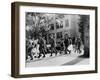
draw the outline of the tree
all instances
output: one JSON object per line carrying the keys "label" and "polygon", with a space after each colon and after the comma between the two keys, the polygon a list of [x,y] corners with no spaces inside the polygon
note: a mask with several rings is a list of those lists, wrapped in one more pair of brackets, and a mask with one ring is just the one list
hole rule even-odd
{"label": "tree", "polygon": [[84,45],[84,55],[85,57],[89,57],[89,15],[80,15],[79,29],[79,31],[81,34],[81,38]]}
{"label": "tree", "polygon": [[34,37],[35,38],[39,37],[40,33],[42,36],[47,36],[45,35],[49,34],[49,29],[51,29],[47,27],[51,27],[49,25],[51,24],[52,18],[51,20],[52,15],[50,16],[51,15],[48,16],[47,14],[43,13],[36,13],[30,12],[26,14],[26,32],[27,32],[26,36],[28,39],[28,36],[31,36],[32,39]]}

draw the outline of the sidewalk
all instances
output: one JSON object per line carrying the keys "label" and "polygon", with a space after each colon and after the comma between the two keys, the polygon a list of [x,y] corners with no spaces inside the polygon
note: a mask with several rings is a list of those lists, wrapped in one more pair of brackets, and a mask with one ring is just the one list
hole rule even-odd
{"label": "sidewalk", "polygon": [[49,66],[58,66],[71,65],[84,65],[89,64],[89,58],[82,58],[78,56],[80,56],[84,53],[83,52],[80,54],[72,52],[73,53],[69,54],[63,55],[65,54],[62,55],[58,54],[57,56],[53,55],[52,57],[49,57],[49,53],[46,57],[47,58],[43,58],[39,60],[28,62],[26,63],[26,67],[36,67]]}

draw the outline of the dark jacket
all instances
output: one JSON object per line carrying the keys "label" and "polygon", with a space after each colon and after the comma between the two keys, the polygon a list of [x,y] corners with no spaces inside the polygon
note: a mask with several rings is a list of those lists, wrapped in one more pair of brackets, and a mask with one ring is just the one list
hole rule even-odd
{"label": "dark jacket", "polygon": [[69,44],[69,39],[65,39],[64,42],[66,48]]}
{"label": "dark jacket", "polygon": [[51,47],[55,47],[55,43],[54,39],[50,39],[49,43],[51,44]]}

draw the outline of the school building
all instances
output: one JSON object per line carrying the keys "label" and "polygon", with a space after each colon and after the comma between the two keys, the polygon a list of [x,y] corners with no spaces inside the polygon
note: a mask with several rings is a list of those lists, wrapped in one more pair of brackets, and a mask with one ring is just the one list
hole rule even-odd
{"label": "school building", "polygon": [[52,34],[54,38],[56,44],[58,42],[63,38],[64,38],[64,35],[67,34],[70,36],[75,36],[79,35],[78,27],[79,25],[78,26],[79,19],[79,15],[63,15],[63,17],[59,17],[61,18],[54,16],[54,26],[52,23],[51,28],[49,31],[50,35]]}

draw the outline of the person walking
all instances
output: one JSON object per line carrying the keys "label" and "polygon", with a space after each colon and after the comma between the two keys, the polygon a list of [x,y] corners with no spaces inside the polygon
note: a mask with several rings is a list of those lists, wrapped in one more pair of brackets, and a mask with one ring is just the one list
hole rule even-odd
{"label": "person walking", "polygon": [[29,55],[31,59],[32,61],[33,59],[33,57],[31,52],[33,48],[32,44],[32,40],[30,39],[28,40],[26,40],[26,59],[27,61]]}
{"label": "person walking", "polygon": [[80,50],[81,46],[81,38],[79,36],[77,37],[75,42],[76,46],[77,47],[75,52],[78,51],[76,52],[81,53],[81,48]]}
{"label": "person walking", "polygon": [[70,45],[70,42],[68,34],[65,34],[64,44],[65,48],[65,54],[69,54],[68,53],[70,54],[70,50],[68,50],[68,46]]}
{"label": "person walking", "polygon": [[49,41],[50,45],[51,45],[50,49],[51,51],[51,55],[49,56],[52,56],[54,52],[56,55],[55,46],[55,42],[53,36],[54,35],[51,35]]}
{"label": "person walking", "polygon": [[39,54],[38,58],[40,58],[43,54],[43,59],[45,56],[45,44],[43,39],[41,35],[39,38],[38,44],[39,42]]}

